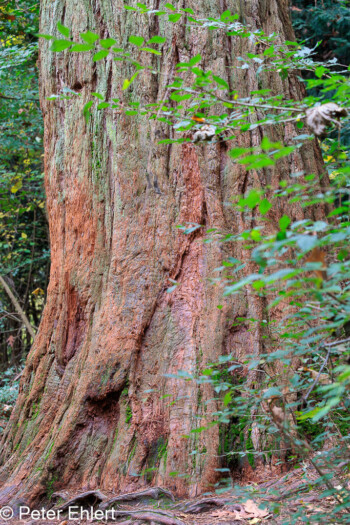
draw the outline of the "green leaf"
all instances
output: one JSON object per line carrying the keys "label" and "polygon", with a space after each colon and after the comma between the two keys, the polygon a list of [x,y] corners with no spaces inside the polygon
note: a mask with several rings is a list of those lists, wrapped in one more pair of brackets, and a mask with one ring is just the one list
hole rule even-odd
{"label": "green leaf", "polygon": [[181,13],[177,13],[175,14],[170,14],[168,18],[170,22],[175,23],[180,20],[180,19],[182,15]]}
{"label": "green leaf", "polygon": [[315,416],[321,411],[321,407],[317,407],[301,415],[297,416],[297,420],[301,421],[313,418]]}
{"label": "green leaf", "polygon": [[37,34],[38,39],[39,38],[43,38],[47,40],[52,40],[54,37],[51,35],[41,34]]}
{"label": "green leaf", "polygon": [[243,155],[252,151],[253,151],[253,148],[245,148],[239,147],[241,148],[234,148],[230,150],[229,151],[228,153],[231,158],[235,159]]}
{"label": "green leaf", "polygon": [[58,21],[57,24],[57,28],[60,33],[67,38],[69,38],[70,32],[69,28],[68,28],[63,25]]}
{"label": "green leaf", "polygon": [[173,11],[176,11],[175,7],[171,4],[170,3],[166,3],[164,7],[165,7]]}
{"label": "green leaf", "polygon": [[131,35],[128,40],[129,40],[130,43],[135,45],[139,47],[140,46],[143,44],[144,40],[144,38],[139,36]]}
{"label": "green leaf", "polygon": [[83,113],[86,123],[88,123],[90,116],[90,112],[89,110],[93,104],[93,101],[90,101],[86,103],[83,109]]}
{"label": "green leaf", "polygon": [[53,52],[59,52],[69,48],[72,44],[72,42],[67,40],[63,40],[59,39],[60,40],[54,40],[54,41],[49,49]]}
{"label": "green leaf", "polygon": [[339,375],[338,380],[339,382],[343,382],[350,377],[350,367],[346,367],[344,372],[343,373]]}
{"label": "green leaf", "polygon": [[260,197],[259,192],[255,190],[251,190],[248,195],[245,201],[247,205],[250,209],[254,209],[255,207],[258,203],[260,199]]}
{"label": "green leaf", "polygon": [[325,67],[321,66],[320,66],[316,68],[315,73],[318,78],[321,78],[327,70]]}
{"label": "green leaf", "polygon": [[272,205],[265,197],[259,204],[259,210],[262,215],[265,215],[271,209]]}
{"label": "green leaf", "polygon": [[322,407],[312,418],[313,422],[317,422],[318,421],[326,415],[333,407],[338,405],[341,401],[341,397],[335,396],[337,397],[333,397],[327,402],[326,406]]}
{"label": "green leaf", "polygon": [[99,99],[100,100],[104,100],[104,99],[103,95],[97,92],[92,92],[91,95],[92,95]]}
{"label": "green leaf", "polygon": [[288,227],[291,222],[291,220],[287,215],[283,215],[279,221],[279,226],[281,231],[285,231]]}
{"label": "green leaf", "polygon": [[224,406],[226,406],[230,403],[232,398],[232,394],[231,392],[227,392],[225,395],[223,400]]}
{"label": "green leaf", "polygon": [[281,146],[280,142],[272,143],[268,137],[268,136],[265,135],[262,140],[261,143],[261,148],[266,151],[273,149],[280,148]]}
{"label": "green leaf", "polygon": [[95,62],[105,58],[109,55],[109,50],[99,50],[93,57],[93,61]]}
{"label": "green leaf", "polygon": [[161,44],[166,42],[166,38],[165,37],[157,36],[157,35],[153,37],[147,42],[147,44],[158,43],[156,44]]}
{"label": "green leaf", "polygon": [[310,250],[315,247],[315,245],[317,242],[317,237],[310,235],[298,235],[296,239],[296,242],[300,249],[304,252],[306,252]]}
{"label": "green leaf", "polygon": [[281,397],[281,392],[278,388],[274,387],[272,387],[270,388],[264,392],[263,397],[265,399],[272,397]]}
{"label": "green leaf", "polygon": [[129,79],[131,80],[126,79],[124,80],[122,90],[126,90],[136,78],[138,75],[140,71],[138,71]]}
{"label": "green leaf", "polygon": [[275,52],[274,47],[272,44],[271,46],[264,51],[263,55],[266,56],[273,56]]}
{"label": "green leaf", "polygon": [[274,165],[274,161],[266,155],[251,155],[237,161],[241,164],[246,165],[247,170],[252,169],[259,169],[273,165]]}
{"label": "green leaf", "polygon": [[125,79],[123,83],[122,90],[126,90],[129,86],[131,82],[130,83],[129,79]]}
{"label": "green leaf", "polygon": [[143,47],[141,48],[140,49],[140,50],[152,53],[157,55],[161,55],[163,54],[159,51],[148,47]]}
{"label": "green leaf", "polygon": [[258,291],[265,287],[266,283],[262,280],[258,280],[260,281],[254,281],[256,282],[252,283],[252,287],[256,290]]}
{"label": "green leaf", "polygon": [[170,95],[170,99],[180,102],[179,101],[187,100],[193,97],[192,96],[190,93],[189,93],[181,95],[180,93],[173,93]]}
{"label": "green leaf", "polygon": [[88,31],[84,33],[80,33],[80,36],[86,43],[91,44],[95,43],[100,37],[99,36],[99,35],[94,33],[90,31]]}
{"label": "green leaf", "polygon": [[276,159],[282,158],[282,157],[290,155],[291,153],[295,151],[296,147],[290,146],[282,148],[279,151],[273,154],[273,157]]}
{"label": "green leaf", "polygon": [[71,47],[70,52],[85,52],[94,49],[94,45],[92,44],[76,44]]}
{"label": "green leaf", "polygon": [[223,87],[223,88],[228,90],[229,89],[229,85],[228,84],[225,80],[218,76],[214,75],[213,74],[213,79],[214,79],[216,83]]}
{"label": "green leaf", "polygon": [[331,212],[326,216],[329,217],[330,217],[343,214],[348,211],[348,208],[343,206],[342,207],[338,207],[336,208]]}
{"label": "green leaf", "polygon": [[103,48],[108,49],[114,45],[115,43],[116,45],[116,40],[112,38],[109,38],[105,39],[101,39],[99,43]]}
{"label": "green leaf", "polygon": [[196,429],[193,429],[189,432],[194,433],[200,433],[205,430],[207,430],[207,427],[200,427]]}
{"label": "green leaf", "polygon": [[190,59],[189,64],[191,66],[193,66],[200,62],[202,58],[200,54],[198,54],[196,55]]}
{"label": "green leaf", "polygon": [[106,102],[101,102],[103,103],[98,104],[97,109],[100,110],[106,108],[110,106],[110,103]]}
{"label": "green leaf", "polygon": [[250,284],[255,281],[260,279],[261,276],[257,274],[249,274],[247,277],[242,279],[236,283],[230,286],[227,286],[224,291],[224,296],[227,296],[239,290],[249,284]]}
{"label": "green leaf", "polygon": [[223,21],[227,18],[231,16],[231,12],[228,10],[227,10],[223,12],[220,17],[220,20]]}

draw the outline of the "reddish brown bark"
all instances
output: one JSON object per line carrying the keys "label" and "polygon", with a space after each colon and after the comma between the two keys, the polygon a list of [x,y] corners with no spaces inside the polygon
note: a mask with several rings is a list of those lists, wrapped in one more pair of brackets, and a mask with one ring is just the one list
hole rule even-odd
{"label": "reddish brown bark", "polygon": [[[288,160],[281,161],[274,170],[247,173],[229,161],[224,145],[158,145],[148,137],[170,135],[164,124],[151,125],[146,117],[137,119],[108,111],[94,111],[88,125],[82,117],[82,108],[95,90],[108,96],[152,102],[162,98],[175,64],[201,52],[204,66],[225,77],[241,96],[264,86],[297,99],[302,93],[295,76],[283,82],[275,72],[258,80],[254,70],[231,71],[237,57],[248,50],[249,42],[198,29],[185,30],[183,21],[165,26],[156,18],[145,19],[123,10],[121,0],[77,1],[43,0],[41,33],[52,33],[58,20],[73,29],[73,38],[86,29],[117,38],[124,46],[130,33],[148,37],[161,33],[168,37],[161,61],[152,55],[148,60],[161,68],[160,80],[150,74],[141,75],[126,94],[121,91],[122,80],[130,75],[130,67],[108,60],[93,64],[89,54],[49,53],[46,42],[41,45],[41,98],[45,124],[45,171],[52,254],[51,278],[44,315],[21,382],[20,394],[3,442],[1,480],[3,484],[2,502],[20,498],[31,504],[61,488],[100,488],[118,491],[140,487],[149,483],[168,487],[180,495],[196,495],[217,481],[219,431],[217,427],[186,440],[190,430],[207,424],[210,412],[216,408],[211,388],[164,377],[182,370],[194,374],[226,352],[239,357],[264,350],[260,324],[251,332],[244,326],[229,328],[236,317],[264,318],[264,304],[251,296],[223,299],[220,287],[211,285],[208,279],[226,256],[244,257],[237,247],[214,243],[203,244],[203,229],[185,237],[174,228],[178,223],[193,222],[235,233],[249,227],[251,219],[238,214],[226,204],[233,196],[270,183],[276,187],[279,180],[302,168],[311,173],[321,173],[320,153],[315,146],[307,146]],[[292,39],[286,0],[243,2],[245,22]],[[182,4],[206,16],[215,16],[227,8],[236,13],[239,2],[215,0],[187,1]],[[81,96],[65,101],[49,101],[45,98],[66,86],[81,92]],[[259,128],[238,138],[235,144],[260,144],[262,132]],[[274,131],[271,138],[283,140],[296,134],[293,125]],[[172,294],[166,293],[171,278],[181,283]],[[296,217],[303,214],[298,207],[288,212]],[[188,477],[172,477],[174,470]],[[157,470],[139,475],[147,467]],[[151,166],[151,186],[146,180]],[[277,220],[283,209],[274,212]],[[156,179],[160,194],[153,186]]]}

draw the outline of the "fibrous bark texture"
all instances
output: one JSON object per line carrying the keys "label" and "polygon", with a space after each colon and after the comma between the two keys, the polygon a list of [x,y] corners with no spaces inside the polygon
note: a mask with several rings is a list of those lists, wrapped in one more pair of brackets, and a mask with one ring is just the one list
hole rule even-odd
{"label": "fibrous bark texture", "polygon": [[[272,169],[248,172],[228,160],[226,144],[157,144],[158,139],[172,137],[172,131],[162,124],[107,110],[94,110],[88,124],[81,114],[84,105],[96,91],[110,98],[151,103],[162,100],[173,77],[175,65],[199,53],[203,56],[202,66],[227,79],[229,86],[243,96],[255,89],[267,88],[298,100],[302,91],[295,76],[283,81],[276,72],[258,77],[254,70],[232,70],[238,56],[256,49],[249,41],[186,25],[185,16],[176,24],[168,24],[162,18],[141,16],[124,10],[122,0],[43,0],[41,33],[55,34],[58,21],[71,28],[75,40],[88,29],[126,46],[130,35],[140,35],[148,39],[157,33],[168,37],[161,57],[150,55],[147,60],[160,74],[142,73],[126,92],[121,89],[124,78],[130,78],[133,67],[108,59],[93,64],[90,53],[50,53],[47,41],[40,45],[41,101],[45,124],[45,174],[52,255],[51,275],[45,312],[22,378],[19,397],[2,444],[1,501],[22,500],[32,504],[61,488],[102,489],[114,491],[137,490],[148,484],[160,485],[180,495],[197,495],[216,483],[221,462],[218,451],[219,431],[217,425],[198,435],[189,431],[207,424],[216,408],[211,387],[166,377],[182,370],[194,375],[222,355],[231,353],[239,360],[247,353],[265,351],[260,322],[253,330],[243,325],[232,329],[232,322],[238,317],[265,319],[264,304],[252,296],[222,299],[222,289],[208,282],[214,271],[226,257],[245,258],[237,247],[222,243],[202,243],[206,227],[237,233],[251,226],[254,217],[245,217],[228,205],[233,196],[269,184],[275,187],[294,172],[321,173],[321,163],[317,145],[308,145]],[[236,12],[251,26],[280,34],[282,39],[293,39],[286,0],[182,0],[179,4],[207,17],[217,16],[226,9]],[[231,145],[258,145],[263,133],[260,128],[237,137]],[[283,141],[297,134],[292,123],[270,132],[270,139]],[[46,100],[50,95],[59,93],[66,86],[81,94],[68,100]],[[189,235],[181,234],[175,225],[195,222],[205,227]],[[287,210],[292,219],[303,218],[303,211],[297,205]],[[271,211],[271,218],[277,220],[286,210],[282,208]],[[167,293],[171,278],[180,283],[172,293]],[[151,0],[148,5],[159,8],[159,0]]]}

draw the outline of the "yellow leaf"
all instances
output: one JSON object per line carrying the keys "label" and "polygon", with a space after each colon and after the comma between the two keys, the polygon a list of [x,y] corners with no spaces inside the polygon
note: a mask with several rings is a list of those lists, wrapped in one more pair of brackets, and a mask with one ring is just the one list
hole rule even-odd
{"label": "yellow leaf", "polygon": [[27,234],[23,232],[21,234],[21,238],[23,239],[27,239]]}
{"label": "yellow leaf", "polygon": [[19,180],[11,187],[11,192],[14,193],[16,193],[22,186],[22,182],[23,181]]}
{"label": "yellow leaf", "polygon": [[32,293],[32,294],[37,295],[44,295],[44,291],[40,288],[36,288]]}

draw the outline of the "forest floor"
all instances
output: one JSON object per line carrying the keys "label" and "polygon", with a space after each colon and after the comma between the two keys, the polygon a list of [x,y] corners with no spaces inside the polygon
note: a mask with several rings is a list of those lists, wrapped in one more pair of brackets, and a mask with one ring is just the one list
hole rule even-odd
{"label": "forest floor", "polygon": [[[321,498],[316,492],[310,491],[308,482],[302,479],[300,468],[285,475],[260,484],[255,484],[249,500],[236,494],[234,489],[219,495],[214,493],[196,498],[176,501],[169,491],[156,487],[121,495],[117,495],[97,490],[75,493],[62,492],[53,494],[52,501],[57,503],[51,504],[52,512],[60,510],[59,519],[44,519],[29,517],[25,519],[12,518],[6,521],[0,520],[0,525],[45,525],[49,523],[55,525],[95,525],[99,524],[140,525],[251,525],[263,524],[278,525],[290,522],[291,515],[295,515],[297,511],[303,510],[303,516],[311,518],[314,513],[321,513],[326,516],[331,514],[336,502],[333,497]],[[77,510],[70,519],[68,513],[70,508],[78,509],[85,509],[85,514],[79,515]],[[97,510],[105,512],[113,507],[116,513],[111,516],[112,510],[101,519],[97,514]],[[277,512],[271,512],[271,504],[275,505]],[[301,520],[294,523],[304,523]]]}

